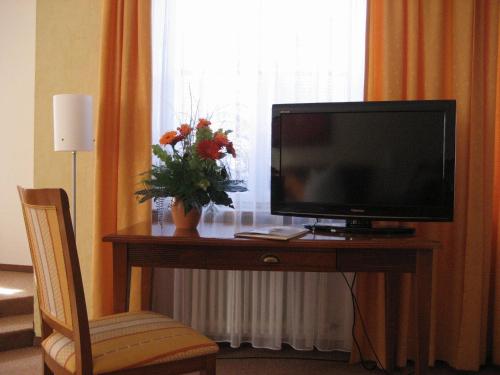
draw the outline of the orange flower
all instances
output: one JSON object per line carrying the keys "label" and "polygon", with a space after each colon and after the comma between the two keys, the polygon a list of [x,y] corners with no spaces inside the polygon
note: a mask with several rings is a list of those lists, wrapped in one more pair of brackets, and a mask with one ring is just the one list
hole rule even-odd
{"label": "orange flower", "polygon": [[220,131],[216,132],[213,138],[214,142],[221,146],[226,146],[230,143],[227,137],[227,135]]}
{"label": "orange flower", "polygon": [[209,120],[202,118],[200,118],[198,123],[196,127],[198,129],[206,127],[207,127],[212,124],[211,123]]}
{"label": "orange flower", "polygon": [[177,132],[175,131],[169,131],[162,135],[159,141],[159,143],[163,145],[172,144],[172,141],[176,138],[177,134]]}
{"label": "orange flower", "polygon": [[178,129],[181,135],[185,137],[191,133],[192,129],[188,124],[182,124]]}
{"label": "orange flower", "polygon": [[224,154],[220,153],[220,146],[215,142],[211,140],[203,140],[198,143],[197,147],[197,151],[200,157],[204,159],[208,159],[215,160],[220,159]]}
{"label": "orange flower", "polygon": [[180,134],[179,134],[175,136],[171,143],[172,146],[175,146],[176,143],[183,140],[185,137],[184,135]]}

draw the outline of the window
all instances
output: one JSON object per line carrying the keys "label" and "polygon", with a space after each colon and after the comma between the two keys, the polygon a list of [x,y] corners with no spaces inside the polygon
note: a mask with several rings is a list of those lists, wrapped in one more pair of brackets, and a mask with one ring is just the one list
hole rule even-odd
{"label": "window", "polygon": [[215,127],[219,124],[234,131],[232,135],[238,155],[232,166],[236,178],[247,180],[249,192],[233,196],[239,208],[246,210],[269,211],[270,135],[271,104],[276,103],[363,100],[365,0],[338,1],[220,0],[192,0],[170,1],[159,0],[154,3],[153,59],[154,63],[154,125],[153,138],[155,143],[164,131],[174,129],[194,111],[201,116],[210,116]]}
{"label": "window", "polygon": [[[174,129],[192,115],[209,116],[214,125],[233,130],[232,138],[238,155],[231,166],[233,177],[247,181],[249,192],[232,195],[237,209],[232,219],[237,221],[251,214],[253,224],[275,222],[282,219],[269,214],[271,104],[276,103],[342,101],[355,101],[363,99],[366,0],[307,0],[155,0],[153,4],[153,143],[165,131]],[[350,350],[350,331],[351,313],[349,293],[338,274],[272,274],[264,272],[204,271],[175,271],[176,290],[184,288],[179,297],[191,289],[191,299],[174,299],[174,317],[203,330],[217,339],[230,341],[234,347],[242,341],[250,341],[256,346],[276,348],[283,342],[288,342],[300,349],[310,348]],[[216,299],[212,306],[205,306],[203,299],[207,294]]]}

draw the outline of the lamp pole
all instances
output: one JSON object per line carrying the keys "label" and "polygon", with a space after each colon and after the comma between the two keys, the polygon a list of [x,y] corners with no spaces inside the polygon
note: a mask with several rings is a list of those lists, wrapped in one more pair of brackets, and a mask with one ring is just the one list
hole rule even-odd
{"label": "lamp pole", "polygon": [[76,174],[77,176],[76,169],[76,151],[72,151],[72,223],[75,236],[76,238]]}

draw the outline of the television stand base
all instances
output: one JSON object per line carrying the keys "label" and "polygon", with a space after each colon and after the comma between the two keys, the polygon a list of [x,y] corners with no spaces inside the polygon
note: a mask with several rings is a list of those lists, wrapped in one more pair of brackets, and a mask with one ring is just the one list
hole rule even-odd
{"label": "television stand base", "polygon": [[410,227],[372,227],[370,220],[346,220],[346,226],[337,226],[329,224],[308,224],[303,226],[311,231],[326,232],[334,234],[347,235],[353,234],[380,235],[405,235],[410,236],[415,234],[415,229]]}

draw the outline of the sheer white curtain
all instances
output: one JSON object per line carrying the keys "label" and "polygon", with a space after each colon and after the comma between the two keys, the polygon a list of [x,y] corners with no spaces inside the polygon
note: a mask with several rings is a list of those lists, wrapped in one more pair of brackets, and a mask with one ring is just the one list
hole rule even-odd
{"label": "sheer white curtain", "polygon": [[[287,0],[153,0],[153,143],[164,131],[173,129],[196,112],[199,116],[210,117],[214,128],[223,127],[235,131],[231,135],[237,154],[231,165],[233,177],[247,181],[248,192],[233,194],[236,211],[220,208],[205,215],[202,225],[212,221],[234,222],[236,228],[241,223],[300,223],[304,219],[276,217],[269,214],[270,149],[271,107],[272,103],[343,101],[362,100],[363,90],[366,0]],[[158,310],[172,310],[175,318],[203,331],[218,340],[230,342],[233,347],[247,340],[257,347],[279,348],[284,341],[299,349],[350,350],[352,314],[349,293],[339,274],[236,271],[195,271],[155,272],[154,304]],[[165,283],[174,280],[174,296],[165,293]],[[173,306],[168,302],[173,296]]]}

